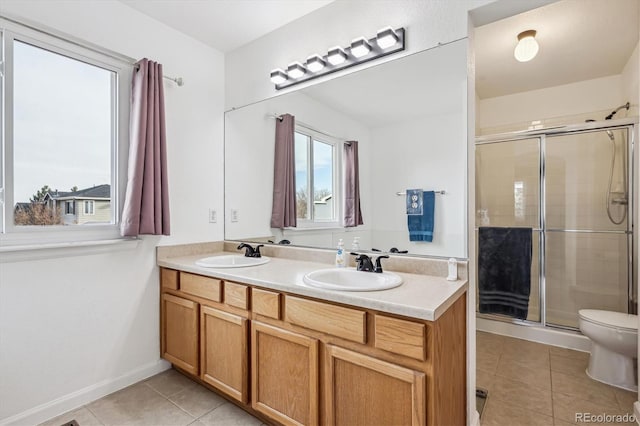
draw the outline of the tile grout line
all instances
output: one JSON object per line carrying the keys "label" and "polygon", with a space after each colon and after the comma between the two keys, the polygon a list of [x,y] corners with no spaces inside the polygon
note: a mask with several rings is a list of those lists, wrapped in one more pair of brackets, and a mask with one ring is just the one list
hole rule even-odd
{"label": "tile grout line", "polygon": [[[99,418],[97,414],[90,409],[89,406],[91,403],[90,403],[83,406],[85,408],[96,418],[101,425],[105,426],[106,424],[106,423],[102,421],[103,420]],[[104,398],[106,397],[105,395],[105,397],[97,399],[98,400],[92,401],[92,403]]]}
{"label": "tile grout line", "polygon": [[[178,405],[170,399],[170,396],[165,396],[165,395],[160,392],[147,383],[143,382],[144,384],[158,394],[180,410],[189,416],[193,418],[192,422],[188,423],[189,426],[200,418],[196,417]],[[174,396],[184,391],[187,388],[184,388],[172,394],[170,395]]]}

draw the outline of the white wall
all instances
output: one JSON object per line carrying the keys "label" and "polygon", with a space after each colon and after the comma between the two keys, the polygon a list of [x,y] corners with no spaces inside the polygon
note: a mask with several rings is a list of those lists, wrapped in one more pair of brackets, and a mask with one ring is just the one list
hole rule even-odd
{"label": "white wall", "polygon": [[[384,165],[384,173],[373,173],[372,185],[375,189],[373,209],[374,213],[373,246],[388,250],[400,241],[406,242],[398,249],[426,255],[466,257],[465,231],[466,225],[466,126],[466,118],[462,100],[466,93],[466,80],[460,81],[459,92],[449,94],[461,99],[461,109],[455,113],[428,116],[416,121],[376,129],[372,131],[373,141],[373,164]],[[432,242],[409,242],[404,197],[397,196],[396,192],[408,188],[421,188],[425,190],[447,190],[445,195],[435,194],[434,237]]]}
{"label": "white wall", "polygon": [[[172,237],[147,237],[135,247],[107,249],[94,254],[80,249],[69,255],[59,252],[50,255],[65,257],[8,262],[5,257],[0,264],[0,423],[34,424],[141,379],[166,367],[159,357],[159,308],[158,271],[155,265],[155,245],[162,244],[223,240],[223,127],[224,59],[222,54],[116,1],[109,0],[61,1],[15,1],[1,0],[0,13],[25,18],[134,58],[147,57],[163,63],[166,75],[184,77],[185,85],[181,88],[170,82],[165,83],[169,180],[172,218]],[[220,219],[217,224],[208,224],[208,208],[217,208]]]}
{"label": "white wall", "polygon": [[584,121],[584,114],[596,112],[604,115],[587,115],[593,119],[601,119],[612,110],[623,103],[622,81],[620,74],[606,77],[584,81],[492,98],[481,99],[478,105],[477,118],[482,134],[488,134],[524,128],[534,120],[545,120],[552,124],[559,124],[564,117],[574,116],[569,120]]}
{"label": "white wall", "polygon": [[[338,0],[226,55],[226,105],[228,109],[271,97],[277,93],[269,78],[270,71],[275,68],[282,68],[294,61],[304,61],[306,57],[314,53],[322,54],[335,45],[347,46],[357,36],[373,37],[378,29],[388,26],[406,28],[406,50],[400,54],[387,57],[337,74],[342,75],[376,64],[427,49],[438,45],[467,37],[467,12],[492,0],[444,0],[426,1],[404,0]],[[335,78],[336,74],[318,79],[308,84]],[[280,93],[299,89],[306,84],[301,84]]]}
{"label": "white wall", "polygon": [[631,107],[627,115],[632,116],[639,116],[640,90],[640,80],[638,77],[640,74],[640,43],[636,45],[634,50],[622,71],[621,76],[622,93],[625,100],[631,102]]}

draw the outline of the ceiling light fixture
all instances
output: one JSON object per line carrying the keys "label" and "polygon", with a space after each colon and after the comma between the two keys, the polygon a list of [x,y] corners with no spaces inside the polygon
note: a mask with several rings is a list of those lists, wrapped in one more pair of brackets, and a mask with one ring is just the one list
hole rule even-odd
{"label": "ceiling light fixture", "polygon": [[327,59],[329,63],[335,66],[339,65],[345,62],[347,58],[347,55],[341,47],[337,46],[332,48],[328,52]]}
{"label": "ceiling light fixture", "polygon": [[288,77],[285,71],[281,69],[273,69],[270,74],[270,78],[273,83],[277,85],[279,85],[283,83],[288,80]]}
{"label": "ceiling light fixture", "polygon": [[319,55],[315,54],[313,55],[308,57],[306,61],[306,68],[311,72],[317,72],[321,70],[325,67],[326,63],[325,62]]}
{"label": "ceiling light fixture", "polygon": [[399,39],[395,31],[390,27],[385,27],[377,32],[376,41],[378,45],[381,49],[386,49],[396,44]]}
{"label": "ceiling light fixture", "polygon": [[298,79],[303,76],[306,72],[306,70],[303,65],[299,62],[294,62],[290,64],[289,63],[287,70],[287,74],[293,79]]}
{"label": "ceiling light fixture", "polygon": [[526,62],[532,60],[537,54],[539,50],[539,46],[535,38],[536,34],[536,30],[526,30],[517,35],[518,43],[516,46],[514,52],[514,58],[520,62]]}
{"label": "ceiling light fixture", "polygon": [[349,47],[336,46],[329,49],[326,55],[322,56],[315,54],[307,57],[304,65],[299,62],[294,62],[288,65],[286,72],[279,68],[271,70],[271,80],[278,90],[338,71],[395,53],[405,49],[405,32],[404,28],[393,29],[389,26],[377,31],[377,36],[369,39],[362,37],[354,39]]}
{"label": "ceiling light fixture", "polygon": [[351,51],[352,55],[356,58],[360,58],[367,55],[371,50],[371,46],[364,37],[360,37],[353,40],[351,44]]}

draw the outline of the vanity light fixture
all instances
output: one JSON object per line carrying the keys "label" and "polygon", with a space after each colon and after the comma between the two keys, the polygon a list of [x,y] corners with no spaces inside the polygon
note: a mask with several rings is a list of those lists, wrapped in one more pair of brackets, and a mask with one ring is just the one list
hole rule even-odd
{"label": "vanity light fixture", "polygon": [[347,55],[341,47],[337,46],[332,48],[328,52],[327,59],[329,63],[335,66],[339,65],[345,62],[347,58]]}
{"label": "vanity light fixture", "polygon": [[514,51],[514,58],[520,62],[526,62],[532,60],[537,54],[539,50],[539,46],[535,38],[536,34],[536,30],[529,30],[521,32],[517,37],[518,41]]}
{"label": "vanity light fixture", "polygon": [[352,55],[356,58],[360,58],[367,55],[371,51],[371,47],[367,41],[364,37],[360,37],[353,40],[351,44],[351,51]]}
{"label": "vanity light fixture", "polygon": [[390,27],[385,27],[377,32],[376,42],[378,46],[382,49],[386,49],[396,44],[399,39],[395,31]]}
{"label": "vanity light fixture", "polygon": [[385,27],[377,32],[375,37],[368,39],[361,37],[354,39],[349,47],[336,46],[329,49],[326,55],[322,56],[315,54],[307,57],[304,65],[299,62],[294,62],[288,65],[286,72],[279,68],[271,71],[271,80],[278,90],[334,72],[338,71],[395,53],[405,49],[405,28],[394,29],[390,27]]}
{"label": "vanity light fixture", "polygon": [[273,83],[277,85],[279,85],[287,81],[288,77],[285,71],[281,69],[275,69],[271,71],[270,78]]}
{"label": "vanity light fixture", "polygon": [[308,57],[306,61],[306,68],[311,72],[317,72],[321,70],[325,67],[325,62],[319,55],[315,54],[313,55]]}
{"label": "vanity light fixture", "polygon": [[306,70],[303,65],[299,62],[295,62],[288,65],[287,72],[288,76],[293,79],[298,79],[303,76],[306,72]]}

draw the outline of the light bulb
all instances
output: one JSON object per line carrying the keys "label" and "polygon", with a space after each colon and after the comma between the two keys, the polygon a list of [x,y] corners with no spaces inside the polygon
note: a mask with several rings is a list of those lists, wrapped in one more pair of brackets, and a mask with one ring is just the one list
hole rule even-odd
{"label": "light bulb", "polygon": [[366,55],[371,51],[371,47],[365,38],[361,37],[352,41],[351,46],[351,52],[354,57],[358,58],[362,57]]}
{"label": "light bulb", "polygon": [[532,60],[537,54],[539,50],[539,45],[535,39],[536,31],[534,30],[530,30],[520,33],[517,37],[519,41],[515,48],[514,53],[514,58],[520,62],[526,62]]}
{"label": "light bulb", "polygon": [[341,47],[337,46],[330,49],[329,48],[327,59],[331,64],[335,66],[344,63],[347,57],[347,56],[345,52]]}
{"label": "light bulb", "polygon": [[324,61],[319,55],[315,54],[316,55],[309,56],[306,61],[306,66],[309,71],[313,72],[317,72],[321,70],[325,67],[325,63]]}
{"label": "light bulb", "polygon": [[385,27],[377,32],[376,42],[381,49],[386,49],[396,44],[399,39],[395,31],[390,27]]}
{"label": "light bulb", "polygon": [[293,79],[297,79],[303,76],[306,72],[306,70],[302,64],[298,62],[294,62],[294,63],[289,64],[287,70],[287,74]]}
{"label": "light bulb", "polygon": [[273,83],[277,85],[284,83],[288,78],[286,72],[281,69],[273,69],[270,74],[270,78]]}

